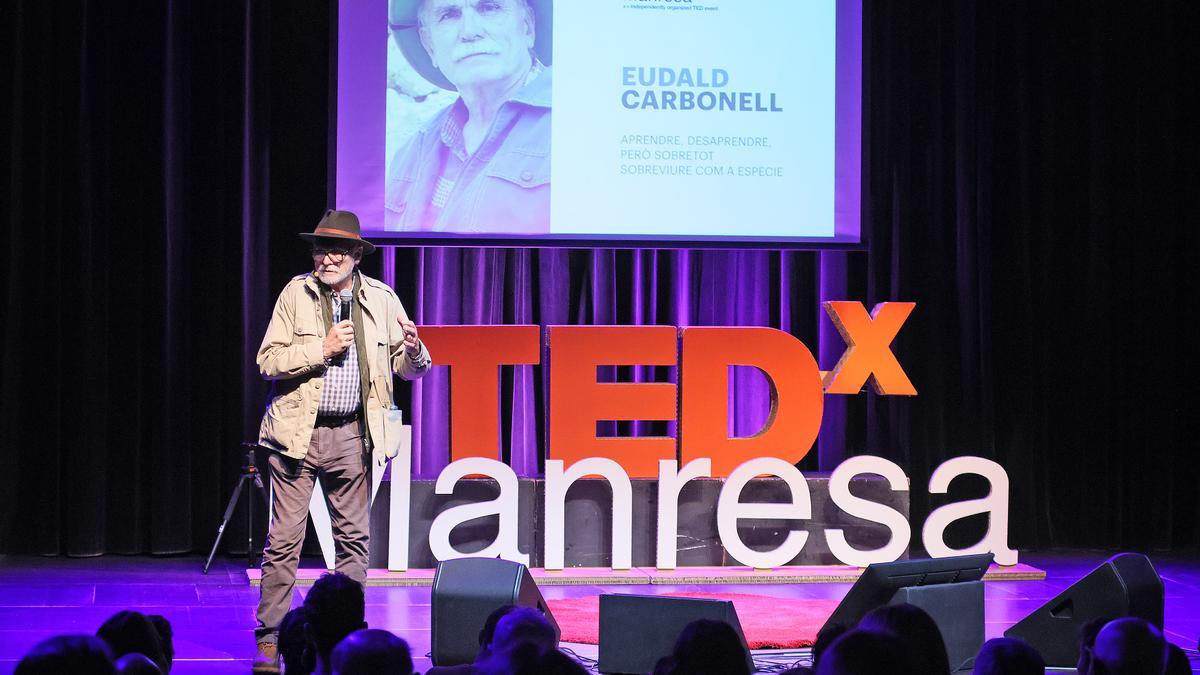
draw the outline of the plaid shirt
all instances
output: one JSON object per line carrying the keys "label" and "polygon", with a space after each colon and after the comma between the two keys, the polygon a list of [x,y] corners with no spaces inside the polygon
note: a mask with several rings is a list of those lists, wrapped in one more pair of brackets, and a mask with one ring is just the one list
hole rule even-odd
{"label": "plaid shirt", "polygon": [[[343,416],[352,414],[359,409],[361,400],[361,378],[355,341],[352,341],[346,350],[332,359],[325,372],[318,408],[318,416]],[[335,292],[332,300],[333,324],[342,320],[340,299]]]}

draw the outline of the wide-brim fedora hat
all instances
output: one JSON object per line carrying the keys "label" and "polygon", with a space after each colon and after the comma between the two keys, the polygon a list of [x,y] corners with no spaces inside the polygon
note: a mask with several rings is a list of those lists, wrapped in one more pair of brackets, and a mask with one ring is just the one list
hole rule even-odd
{"label": "wide-brim fedora hat", "polygon": [[[456,91],[456,87],[435,67],[420,40],[418,12],[423,0],[389,0],[389,23],[393,37],[409,64],[423,77],[430,82],[444,89]],[[535,38],[533,50],[543,65],[552,65],[552,0],[515,0],[518,2],[527,1],[534,13],[535,22]]]}
{"label": "wide-brim fedora hat", "polygon": [[349,243],[358,243],[364,245],[364,254],[369,254],[374,252],[376,248],[374,244],[362,238],[359,218],[353,212],[329,209],[325,213],[312,233],[299,233],[299,236],[312,243],[319,239],[324,240],[343,240]]}

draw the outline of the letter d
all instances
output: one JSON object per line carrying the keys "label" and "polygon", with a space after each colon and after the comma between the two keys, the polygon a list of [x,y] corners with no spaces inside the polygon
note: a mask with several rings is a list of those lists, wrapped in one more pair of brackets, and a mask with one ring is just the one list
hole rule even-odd
{"label": "letter d", "polygon": [[[681,370],[682,402],[680,432],[681,461],[685,464],[697,458],[712,457],[712,477],[724,477],[741,464],[759,457],[775,457],[794,465],[809,452],[819,430],[823,411],[822,383],[815,359],[803,343],[784,331],[761,327],[739,328],[691,327],[683,329],[683,362]],[[728,438],[729,365],[755,366],[771,381],[771,413],[765,427],[752,437]]]}

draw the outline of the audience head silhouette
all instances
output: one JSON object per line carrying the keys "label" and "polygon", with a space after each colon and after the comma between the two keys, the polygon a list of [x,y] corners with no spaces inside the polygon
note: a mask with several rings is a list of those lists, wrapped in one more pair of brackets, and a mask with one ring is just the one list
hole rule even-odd
{"label": "audience head silhouette", "polygon": [[734,629],[725,622],[706,619],[699,619],[688,624],[680,633],[669,659],[663,663],[664,672],[680,675],[685,673],[697,675],[748,675],[747,654],[745,645]]}
{"label": "audience head silhouette", "polygon": [[812,649],[812,656],[813,670],[815,671],[822,655],[834,641],[849,630],[849,627],[840,623],[833,623],[825,625],[821,628],[816,637]]}
{"label": "audience head silhouette", "polygon": [[1167,643],[1168,655],[1167,665],[1164,671],[1164,675],[1190,675],[1192,671],[1189,659],[1183,649],[1173,643]]}
{"label": "audience head silhouette", "polygon": [[499,607],[491,612],[486,619],[478,635],[479,651],[475,661],[480,661],[487,657],[491,652],[492,644],[494,640],[497,625],[502,618],[517,608],[515,605],[507,604]]}
{"label": "audience head silhouette", "polygon": [[280,623],[277,639],[277,648],[286,672],[290,675],[307,675],[315,665],[304,661],[306,642],[305,633],[306,617],[305,610],[302,606],[291,609],[284,617]]}
{"label": "audience head silhouette", "polygon": [[306,635],[309,646],[315,650],[315,669],[321,671],[328,670],[329,658],[334,647],[351,632],[367,627],[364,620],[365,608],[363,585],[343,574],[335,572],[322,575],[314,584],[305,597],[304,605],[306,622]]}
{"label": "audience head silhouette", "polygon": [[1086,674],[1091,672],[1092,652],[1096,636],[1103,627],[1110,621],[1112,617],[1102,617],[1087,622],[1080,628],[1078,638],[1078,651],[1079,655],[1076,667],[1077,673]]}
{"label": "audience head silhouette", "polygon": [[541,612],[529,607],[517,607],[499,617],[496,623],[490,649],[492,653],[503,652],[525,644],[533,644],[543,651],[557,649],[558,634]]}
{"label": "audience head silhouette", "polygon": [[894,635],[910,646],[915,658],[921,660],[922,671],[935,675],[948,675],[950,671],[946,647],[940,630],[930,615],[920,608],[911,604],[903,603],[894,605],[886,605],[879,607],[865,615],[858,625],[860,629]]}
{"label": "audience head silhouette", "polygon": [[164,673],[167,668],[158,632],[150,620],[140,612],[125,610],[116,613],[103,623],[96,632],[97,636],[106,642],[111,650],[114,659],[119,659],[126,654],[137,653],[148,657]]}
{"label": "audience head silhouette", "polygon": [[498,607],[488,615],[478,633],[478,640],[479,648],[473,662],[469,664],[442,666],[435,666],[426,672],[426,675],[473,675],[478,672],[477,667],[491,657],[496,646],[495,640],[497,625],[502,618],[518,608],[510,603]]}
{"label": "audience head silhouette", "polygon": [[351,633],[334,648],[331,657],[332,671],[338,675],[411,675],[413,667],[409,646],[405,641],[387,631],[378,629],[363,629]]}
{"label": "audience head silhouette", "polygon": [[109,647],[104,641],[96,637],[84,635],[60,635],[43,640],[32,647],[18,663],[14,671],[14,675],[58,675],[62,673],[76,673],[80,675],[108,675],[115,672]]}
{"label": "audience head silhouette", "polygon": [[160,644],[163,654],[165,667],[162,672],[166,673],[169,672],[173,665],[174,656],[173,637],[173,632],[171,624],[166,618],[161,615],[154,614],[146,616],[154,627],[160,640]]}
{"label": "audience head silhouette", "polygon": [[1046,668],[1043,658],[1034,648],[1021,640],[1010,638],[996,638],[986,642],[977,655],[973,671],[974,675],[1042,675]]}
{"label": "audience head silhouette", "polygon": [[847,632],[834,641],[822,655],[816,670],[816,675],[923,675],[921,668],[912,661],[910,654],[911,648],[895,635],[857,629]]}
{"label": "audience head silhouette", "polygon": [[1132,617],[1126,617],[1111,621],[1100,630],[1095,639],[1091,672],[1096,675],[1124,675],[1161,674],[1166,667],[1167,655],[1166,643],[1160,630],[1145,620]]}

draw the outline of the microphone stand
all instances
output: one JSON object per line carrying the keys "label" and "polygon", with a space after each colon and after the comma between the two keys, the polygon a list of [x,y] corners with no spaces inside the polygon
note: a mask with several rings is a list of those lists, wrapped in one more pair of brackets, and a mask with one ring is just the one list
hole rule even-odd
{"label": "microphone stand", "polygon": [[[219,546],[224,531],[232,516],[241,494],[244,485],[252,483],[263,502],[264,508],[269,509],[269,501],[266,489],[261,479],[261,475],[257,468],[255,460],[255,453],[258,443],[244,442],[240,445],[247,449],[246,456],[241,475],[236,483],[222,520],[218,528],[216,538],[201,573],[207,575],[208,571]],[[254,546],[253,528],[254,524],[253,507],[254,499],[248,499],[246,511],[247,515],[247,562],[248,568],[254,567],[256,562],[256,552]]]}

